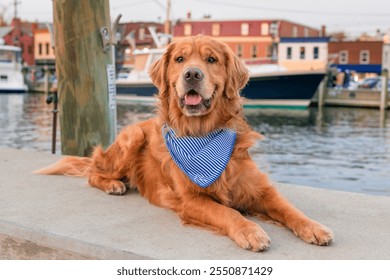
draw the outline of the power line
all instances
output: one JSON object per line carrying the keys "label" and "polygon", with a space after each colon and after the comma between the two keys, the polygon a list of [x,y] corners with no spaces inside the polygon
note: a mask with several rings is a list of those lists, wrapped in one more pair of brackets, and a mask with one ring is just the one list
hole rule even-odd
{"label": "power line", "polygon": [[368,17],[366,16],[385,17],[390,17],[390,13],[384,14],[386,13],[375,13],[371,14],[365,13],[358,13],[336,12],[315,11],[311,10],[303,10],[291,9],[277,8],[261,6],[253,5],[247,5],[243,4],[231,3],[225,1],[207,0],[192,0],[195,2],[201,2],[209,4],[212,4],[220,6],[240,8],[247,9],[259,9],[267,11],[282,12],[294,13],[299,14],[310,14],[336,16],[361,16]]}

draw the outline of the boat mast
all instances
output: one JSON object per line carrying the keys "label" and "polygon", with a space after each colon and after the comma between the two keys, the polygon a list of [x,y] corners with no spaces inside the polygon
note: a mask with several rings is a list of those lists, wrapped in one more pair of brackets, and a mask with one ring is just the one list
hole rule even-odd
{"label": "boat mast", "polygon": [[171,0],[167,0],[166,11],[166,19],[164,27],[164,33],[167,34],[171,34],[171,14],[170,16],[171,10]]}

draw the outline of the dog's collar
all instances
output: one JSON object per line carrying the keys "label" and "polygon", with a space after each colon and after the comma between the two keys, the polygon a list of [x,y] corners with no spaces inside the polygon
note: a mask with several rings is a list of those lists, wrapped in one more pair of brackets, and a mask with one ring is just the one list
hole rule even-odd
{"label": "dog's collar", "polygon": [[165,124],[162,128],[162,134],[166,145],[172,158],[177,165],[189,178],[192,182],[203,188],[210,186],[213,182],[219,178],[229,162],[234,146],[236,138],[236,132],[230,129],[220,129],[213,131],[206,135],[201,137],[191,137],[193,136],[178,137],[173,129]]}

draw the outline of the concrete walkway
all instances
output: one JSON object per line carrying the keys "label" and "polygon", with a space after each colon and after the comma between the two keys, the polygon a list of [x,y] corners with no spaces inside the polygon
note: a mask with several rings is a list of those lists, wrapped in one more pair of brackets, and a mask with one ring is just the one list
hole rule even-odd
{"label": "concrete walkway", "polygon": [[288,229],[258,221],[271,237],[272,242],[269,250],[260,254],[242,250],[229,239],[201,229],[183,226],[175,213],[150,205],[135,191],[120,197],[108,195],[87,185],[86,179],[57,176],[32,175],[32,171],[52,163],[60,157],[46,153],[0,148],[0,259],[202,259],[386,259],[390,259],[390,197],[374,196],[289,185],[280,185],[279,189],[285,196],[308,215],[331,228],[335,235],[335,242],[330,247],[319,247],[307,244],[294,236]]}

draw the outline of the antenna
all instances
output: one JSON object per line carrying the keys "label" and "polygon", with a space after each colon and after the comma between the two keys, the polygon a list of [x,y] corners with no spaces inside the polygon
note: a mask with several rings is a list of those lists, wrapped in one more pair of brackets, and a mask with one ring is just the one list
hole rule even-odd
{"label": "antenna", "polygon": [[17,17],[17,7],[20,3],[21,5],[21,2],[16,0],[14,0],[14,5],[13,3],[14,7],[14,19],[18,18]]}

